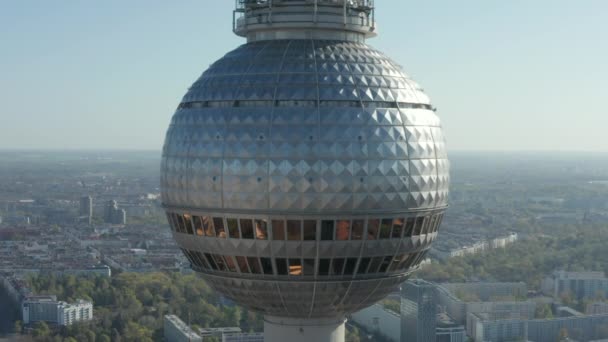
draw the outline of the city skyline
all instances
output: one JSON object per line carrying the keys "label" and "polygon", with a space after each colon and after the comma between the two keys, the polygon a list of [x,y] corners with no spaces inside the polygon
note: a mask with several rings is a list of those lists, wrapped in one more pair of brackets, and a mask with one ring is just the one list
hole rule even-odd
{"label": "city skyline", "polygon": [[[246,42],[230,33],[231,1],[215,4],[213,11],[222,15],[205,15],[205,2],[189,1],[168,4],[159,1],[123,3],[109,1],[102,3],[42,3],[33,8],[25,3],[0,4],[0,36],[6,51],[0,58],[0,71],[4,76],[0,85],[1,115],[0,145],[4,149],[101,149],[158,150],[176,100],[199,73],[231,47]],[[371,45],[392,55],[425,88],[432,89],[431,96],[441,115],[451,150],[551,150],[606,151],[602,133],[608,119],[603,116],[602,87],[607,71],[597,68],[608,54],[605,46],[597,44],[608,31],[608,24],[601,19],[608,4],[590,0],[581,4],[541,1],[530,3],[518,0],[495,5],[472,0],[467,7],[457,3],[434,4],[401,2],[386,4],[378,9],[380,37],[369,41]]]}

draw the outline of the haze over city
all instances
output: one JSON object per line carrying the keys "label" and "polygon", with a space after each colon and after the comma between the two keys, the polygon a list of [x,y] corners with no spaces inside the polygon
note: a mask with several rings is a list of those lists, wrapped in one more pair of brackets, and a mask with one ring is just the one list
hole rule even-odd
{"label": "haze over city", "polygon": [[[136,149],[159,150],[170,118],[178,101],[188,87],[208,65],[245,40],[230,33],[233,1],[112,1],[98,2],[1,2],[0,7],[0,39],[3,52],[0,56],[0,123],[0,149]],[[608,47],[602,43],[608,35],[608,3],[600,0],[572,1],[558,0],[488,2],[480,0],[461,2],[448,1],[436,2],[384,1],[377,8],[380,37],[369,41],[371,45],[389,54],[429,92],[443,123],[450,150],[546,150],[607,151],[604,135],[608,122],[604,92],[608,69],[603,66],[608,55]]]}

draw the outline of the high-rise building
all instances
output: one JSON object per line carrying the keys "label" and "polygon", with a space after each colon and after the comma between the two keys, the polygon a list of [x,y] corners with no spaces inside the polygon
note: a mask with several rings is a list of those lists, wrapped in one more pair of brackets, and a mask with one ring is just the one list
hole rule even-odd
{"label": "high-rise building", "polygon": [[89,225],[92,223],[93,209],[93,200],[91,196],[82,196],[80,200],[80,217],[82,217],[86,219]]}
{"label": "high-rise building", "polygon": [[435,239],[447,204],[449,166],[439,119],[426,93],[389,57],[364,42],[376,34],[373,0],[259,1],[238,1],[234,19],[234,32],[248,41],[213,64],[191,87],[174,114],[164,143],[161,171],[162,201],[176,240],[191,263],[212,287],[233,301],[265,315],[265,337],[267,341],[344,341],[345,316],[375,303],[398,288],[417,267]]}
{"label": "high-rise building", "polygon": [[125,225],[126,223],[126,211],[119,208],[117,203],[114,199],[107,202],[107,203],[104,209],[104,219],[106,223]]}
{"label": "high-rise building", "polygon": [[434,284],[419,279],[415,279],[404,283],[401,287],[401,342],[436,342],[436,337],[437,296],[436,288]]}

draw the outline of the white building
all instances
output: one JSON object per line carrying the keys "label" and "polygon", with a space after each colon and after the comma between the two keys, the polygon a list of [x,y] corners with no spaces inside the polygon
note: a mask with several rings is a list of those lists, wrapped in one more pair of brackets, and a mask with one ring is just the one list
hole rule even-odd
{"label": "white building", "polygon": [[203,340],[201,336],[197,334],[185,323],[178,317],[174,315],[165,315],[164,320],[164,337],[166,342],[202,342]]}
{"label": "white building", "polygon": [[352,320],[363,327],[370,332],[379,333],[389,340],[397,342],[400,341],[401,327],[401,319],[400,315],[384,308],[381,304],[376,304],[360,311],[356,312],[351,315]]}
{"label": "white building", "polygon": [[54,296],[27,297],[23,302],[22,307],[22,319],[24,324],[28,324],[40,321],[63,326],[71,325],[76,322],[89,321],[93,319],[93,306],[91,302],[80,300],[74,303],[68,303],[56,300]]}

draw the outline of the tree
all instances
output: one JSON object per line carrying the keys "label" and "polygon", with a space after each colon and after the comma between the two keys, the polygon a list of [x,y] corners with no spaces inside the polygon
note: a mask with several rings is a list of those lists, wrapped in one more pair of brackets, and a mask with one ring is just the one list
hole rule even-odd
{"label": "tree", "polygon": [[47,337],[50,333],[50,330],[48,326],[45,322],[40,321],[35,323],[34,324],[32,333],[34,337],[41,338]]}
{"label": "tree", "polygon": [[21,334],[23,328],[22,323],[20,320],[17,320],[14,324],[14,332],[17,334]]}
{"label": "tree", "polygon": [[111,342],[111,340],[109,336],[105,334],[101,334],[97,340],[97,342]]}

